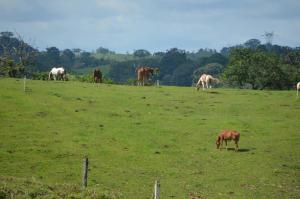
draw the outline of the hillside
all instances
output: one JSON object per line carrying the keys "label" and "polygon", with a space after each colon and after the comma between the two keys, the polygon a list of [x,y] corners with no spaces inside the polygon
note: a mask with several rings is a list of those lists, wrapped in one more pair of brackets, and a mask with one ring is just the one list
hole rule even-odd
{"label": "hillside", "polygon": [[[75,82],[33,81],[29,79],[27,92],[23,93],[23,83],[21,79],[0,78],[0,165],[0,176],[11,176],[22,179],[35,178],[39,183],[52,184],[71,184],[78,186],[81,182],[82,158],[86,155],[90,158],[89,188],[109,193],[120,193],[120,198],[150,198],[154,182],[158,177],[161,182],[161,197],[166,198],[187,198],[190,192],[205,198],[300,198],[300,140],[299,131],[300,99],[296,100],[296,91],[260,91],[229,89],[215,89],[208,91],[197,91],[190,87],[145,87],[114,85],[99,85]],[[223,129],[235,129],[241,132],[240,152],[236,153],[231,150],[216,150],[215,145],[216,135]],[[234,147],[231,142],[229,148]]]}

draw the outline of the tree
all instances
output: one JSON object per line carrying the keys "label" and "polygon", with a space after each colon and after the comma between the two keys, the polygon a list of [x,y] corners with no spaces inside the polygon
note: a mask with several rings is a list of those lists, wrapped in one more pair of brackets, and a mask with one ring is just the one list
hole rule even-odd
{"label": "tree", "polygon": [[[38,52],[38,51],[24,41],[20,34],[16,33],[16,37],[13,36],[15,35],[11,32],[1,32],[0,35],[0,50],[1,70],[0,68],[2,74],[7,74],[12,77],[16,77],[22,75],[25,71],[25,67],[29,70],[32,68],[36,60],[36,56]],[[5,71],[7,72],[2,72]]]}
{"label": "tree", "polygon": [[190,62],[191,63],[186,63],[182,64],[175,69],[170,79],[170,83],[173,85],[184,86],[191,86],[191,85],[193,81],[193,70],[195,70],[195,66],[194,64]]}
{"label": "tree", "polygon": [[226,80],[232,85],[237,85],[241,87],[246,83],[248,83],[249,77],[248,71],[249,67],[249,63],[251,56],[251,54],[252,50],[248,49],[235,49],[231,51],[229,59],[229,63],[223,75]]}
{"label": "tree", "polygon": [[60,56],[60,58],[62,66],[63,66],[68,69],[69,69],[73,66],[75,59],[75,55],[70,49],[67,49],[63,50]]}
{"label": "tree", "polygon": [[139,58],[143,57],[146,57],[151,55],[152,54],[148,51],[143,49],[139,49],[139,50],[134,51],[133,55],[136,57],[141,57]]}
{"label": "tree", "polygon": [[251,39],[247,41],[244,43],[244,45],[246,48],[255,49],[261,44],[260,40],[256,39]]}
{"label": "tree", "polygon": [[282,89],[286,87],[289,79],[288,75],[282,70],[280,58],[275,54],[271,54],[261,51],[257,51],[249,49],[237,49],[232,51],[230,55],[230,60],[229,65],[226,69],[224,73],[224,77],[231,85],[235,85],[236,83],[241,87],[245,86],[246,84],[250,84],[253,89],[263,89],[267,88],[276,89]]}
{"label": "tree", "polygon": [[101,47],[100,47],[96,49],[96,53],[105,54],[109,54],[110,53],[115,54],[115,52],[111,51],[107,48]]}
{"label": "tree", "polygon": [[48,67],[57,67],[60,63],[60,52],[58,48],[54,47],[48,47],[50,48],[46,48],[46,60]]}

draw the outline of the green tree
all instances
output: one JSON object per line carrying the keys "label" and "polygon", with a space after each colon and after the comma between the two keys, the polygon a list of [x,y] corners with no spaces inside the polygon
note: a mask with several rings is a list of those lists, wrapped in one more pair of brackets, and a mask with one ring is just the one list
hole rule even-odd
{"label": "green tree", "polygon": [[63,50],[60,56],[60,58],[62,66],[63,66],[68,69],[72,68],[73,65],[75,60],[75,55],[70,49],[67,49]]}
{"label": "green tree", "polygon": [[46,61],[48,66],[53,67],[58,67],[60,63],[60,52],[58,48],[54,47],[48,47],[50,48],[46,48]]}
{"label": "green tree", "polygon": [[146,57],[151,55],[152,54],[148,51],[143,49],[138,49],[140,50],[135,50],[133,54],[135,57],[141,57],[139,58],[143,57]]}

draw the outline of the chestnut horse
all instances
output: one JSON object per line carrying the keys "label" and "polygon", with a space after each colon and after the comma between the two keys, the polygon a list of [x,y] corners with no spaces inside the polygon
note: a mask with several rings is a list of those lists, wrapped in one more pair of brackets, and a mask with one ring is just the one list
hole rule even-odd
{"label": "chestnut horse", "polygon": [[146,66],[144,67],[137,67],[136,69],[137,77],[138,85],[142,85],[143,86],[148,82],[150,74],[153,75],[153,74],[155,70],[156,69],[152,68]]}
{"label": "chestnut horse", "polygon": [[238,151],[239,147],[238,146],[239,139],[240,137],[240,133],[236,132],[238,131],[232,130],[223,130],[219,135],[217,138],[216,143],[217,149],[219,149],[219,147],[221,151],[220,144],[222,147],[223,145],[223,141],[225,141],[226,148],[227,150],[227,141],[229,141],[234,140],[235,144],[235,151]]}

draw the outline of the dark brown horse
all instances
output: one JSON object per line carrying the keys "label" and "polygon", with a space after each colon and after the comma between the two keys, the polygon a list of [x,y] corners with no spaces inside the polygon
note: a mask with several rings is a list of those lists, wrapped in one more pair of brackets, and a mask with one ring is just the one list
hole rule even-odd
{"label": "dark brown horse", "polygon": [[238,146],[239,139],[240,137],[240,133],[236,132],[238,131],[232,130],[223,130],[219,135],[217,138],[216,143],[217,149],[219,149],[219,147],[221,151],[220,145],[223,146],[223,141],[225,141],[226,148],[227,150],[227,141],[229,141],[234,140],[236,147],[235,146],[235,151],[238,151],[239,147]]}
{"label": "dark brown horse", "polygon": [[100,70],[101,69],[95,69],[93,75],[93,79],[95,83],[102,83],[102,74]]}

